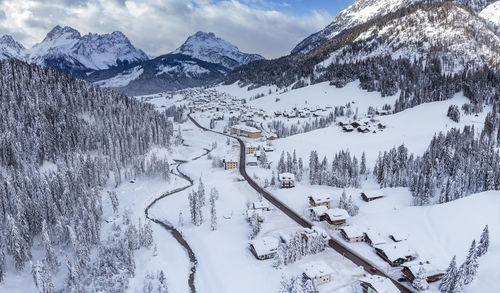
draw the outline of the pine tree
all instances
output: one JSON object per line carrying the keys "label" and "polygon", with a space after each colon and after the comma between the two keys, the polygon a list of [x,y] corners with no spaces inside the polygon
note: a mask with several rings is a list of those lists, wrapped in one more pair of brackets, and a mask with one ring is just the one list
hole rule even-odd
{"label": "pine tree", "polygon": [[460,282],[458,272],[459,274],[456,264],[456,256],[454,256],[451,261],[438,287],[441,293],[451,293],[458,292],[460,291],[455,289],[457,289],[457,282]]}
{"label": "pine tree", "polygon": [[211,227],[212,231],[216,230],[217,228],[217,224],[216,205],[216,194],[212,193],[210,197],[210,202],[211,220]]}
{"label": "pine tree", "polygon": [[275,176],[276,178],[274,171],[272,171],[272,175],[271,177],[270,184],[271,186],[275,186],[276,184],[276,180]]}
{"label": "pine tree", "polygon": [[183,215],[182,212],[179,212],[179,214],[178,227],[183,227],[184,225]]}
{"label": "pine tree", "polygon": [[274,256],[273,266],[276,268],[281,268],[285,263],[286,249],[287,249],[285,244],[281,243],[280,243],[277,250],[275,255]]}
{"label": "pine tree", "polygon": [[142,246],[146,247],[147,248],[151,248],[151,247],[153,243],[153,231],[151,221],[147,221],[145,225],[144,226],[142,236]]}
{"label": "pine tree", "polygon": [[166,278],[164,274],[163,270],[161,270],[158,276],[159,285],[158,288],[157,292],[160,293],[168,293],[168,287]]}
{"label": "pine tree", "polygon": [[308,278],[304,280],[303,285],[303,291],[306,293],[313,293],[317,291],[315,288],[313,283],[311,279]]}
{"label": "pine tree", "polygon": [[201,178],[199,179],[198,194],[197,192],[199,199],[199,203],[201,207],[204,207],[206,203],[205,194],[205,190],[204,185]]}
{"label": "pine tree", "polygon": [[74,265],[73,264],[70,260],[67,260],[68,275],[67,276],[64,283],[64,288],[65,292],[72,293],[77,293],[84,292],[81,287],[80,272],[78,271],[78,267]]}
{"label": "pine tree", "polygon": [[47,227],[45,220],[43,220],[42,225],[42,239],[45,250],[45,257],[44,261],[50,271],[55,272],[58,270],[59,266],[59,262],[57,258],[57,256],[53,248],[48,234]]}
{"label": "pine tree", "polygon": [[261,228],[261,224],[256,213],[254,213],[250,219],[249,223],[250,225],[250,239],[254,239],[258,234],[259,233]]}
{"label": "pine tree", "polygon": [[39,261],[36,262],[36,263],[32,265],[32,275],[36,286],[40,293],[52,293],[54,289],[52,282],[51,276],[48,273],[44,265]]}
{"label": "pine tree", "polygon": [[480,239],[479,243],[477,247],[477,257],[481,257],[482,256],[488,251],[489,245],[489,235],[488,226],[487,224],[484,228],[482,233]]}
{"label": "pine tree", "polygon": [[6,258],[5,247],[2,239],[1,241],[0,239],[0,284],[3,281],[6,267]]}
{"label": "pine tree", "polygon": [[429,287],[427,280],[426,272],[423,267],[421,267],[418,272],[413,282],[412,281],[412,286],[418,291],[424,291],[428,289]]}
{"label": "pine tree", "polygon": [[460,268],[461,273],[462,271],[463,277],[463,284],[466,285],[470,284],[474,279],[477,273],[478,267],[477,256],[476,247],[476,243],[474,239],[469,250],[469,252],[465,261]]}
{"label": "pine tree", "polygon": [[304,293],[303,287],[303,283],[300,277],[297,277],[292,280],[291,293]]}
{"label": "pine tree", "polygon": [[366,156],[364,151],[362,154],[360,168],[360,174],[364,175],[365,174],[367,170],[366,165]]}
{"label": "pine tree", "polygon": [[210,194],[211,197],[214,197],[215,200],[218,200],[219,198],[219,193],[218,191],[215,187],[211,189]]}
{"label": "pine tree", "polygon": [[281,277],[279,293],[290,293],[291,288],[291,284],[290,279],[289,279],[284,275],[281,276]]}

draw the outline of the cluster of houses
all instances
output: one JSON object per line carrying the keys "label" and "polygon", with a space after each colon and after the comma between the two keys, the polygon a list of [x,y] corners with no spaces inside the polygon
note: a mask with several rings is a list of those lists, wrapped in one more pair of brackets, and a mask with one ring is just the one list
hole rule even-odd
{"label": "cluster of houses", "polygon": [[356,130],[361,133],[368,133],[372,132],[375,133],[378,131],[383,131],[386,127],[386,125],[379,121],[372,118],[370,119],[366,118],[368,119],[364,119],[352,121],[341,121],[337,122],[337,126],[341,127],[344,132],[352,132]]}
{"label": "cluster of houses", "polygon": [[307,107],[300,108],[295,107],[291,110],[275,111],[274,114],[275,117],[296,118],[298,117],[301,118],[318,117],[328,115],[326,114],[334,108],[331,106],[317,106]]}
{"label": "cluster of houses", "polygon": [[246,215],[248,220],[255,216],[260,223],[264,222],[265,216],[265,212],[268,212],[272,210],[272,209],[269,203],[265,201],[258,201],[251,203],[251,204],[247,210]]}
{"label": "cluster of houses", "polygon": [[[332,208],[332,196],[325,194],[316,194],[308,196],[309,206],[308,210],[310,218],[315,221],[326,222],[328,227],[338,231],[342,238],[349,243],[360,243],[364,242],[373,247],[375,253],[392,267],[403,266],[402,273],[408,281],[413,282],[420,267],[424,268],[427,275],[428,282],[433,282],[438,280],[442,277],[444,272],[436,267],[428,261],[422,262],[416,261],[418,255],[414,250],[410,248],[406,242],[408,235],[404,233],[394,233],[385,237],[381,234],[370,229],[365,229],[356,225],[347,225],[349,215],[346,210],[338,208]],[[384,197],[383,191],[378,190],[371,191],[363,191],[360,196],[364,201],[369,202]],[[365,289],[369,292],[375,292]]]}

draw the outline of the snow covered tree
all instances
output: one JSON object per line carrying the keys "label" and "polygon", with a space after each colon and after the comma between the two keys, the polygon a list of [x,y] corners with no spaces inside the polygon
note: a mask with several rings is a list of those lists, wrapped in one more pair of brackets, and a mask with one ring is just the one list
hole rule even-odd
{"label": "snow covered tree", "polygon": [[480,239],[479,243],[477,247],[477,257],[481,257],[482,256],[488,251],[489,245],[489,235],[488,226],[487,224],[484,228],[482,233]]}
{"label": "snow covered tree", "polygon": [[44,261],[46,266],[47,266],[50,271],[55,272],[58,270],[59,266],[59,262],[57,258],[57,256],[52,246],[47,229],[47,225],[45,221],[46,220],[43,220],[42,225],[42,239],[45,251],[45,257]]}
{"label": "snow covered tree", "polygon": [[474,279],[477,273],[478,268],[477,255],[476,246],[476,242],[477,241],[473,240],[466,259],[460,268],[463,278],[463,284],[466,285],[470,284]]}
{"label": "snow covered tree", "polygon": [[268,168],[268,161],[267,156],[265,151],[262,151],[260,155],[259,159],[261,166],[261,167],[266,168]]}
{"label": "snow covered tree", "polygon": [[365,175],[367,171],[366,162],[366,157],[365,152],[363,152],[361,157],[360,170],[360,174],[364,175],[364,173]]}
{"label": "snow covered tree", "polygon": [[18,271],[22,271],[24,267],[24,263],[31,258],[30,250],[26,241],[21,235],[17,226],[11,216],[7,214],[7,241],[8,246],[7,247],[7,251],[11,253],[13,257],[15,262],[15,266]]}
{"label": "snow covered tree", "polygon": [[178,227],[183,227],[184,225],[184,221],[182,212],[179,212],[178,225]]}
{"label": "snow covered tree", "polygon": [[285,156],[284,150],[281,154],[281,156],[278,163],[278,174],[285,173],[286,171],[286,167],[284,155]]}
{"label": "snow covered tree", "polygon": [[274,171],[272,171],[272,173],[270,183],[271,186],[276,186],[276,177]]}
{"label": "snow covered tree", "polygon": [[303,162],[302,158],[299,158],[298,163],[298,170],[296,176],[297,181],[300,182],[302,181],[304,170]]}
{"label": "snow covered tree", "polygon": [[427,278],[425,269],[422,267],[421,267],[418,272],[413,282],[412,281],[412,286],[418,291],[424,291],[428,289],[429,287],[429,285],[427,281]]}
{"label": "snow covered tree", "polygon": [[201,198],[198,194],[198,192],[192,191],[189,195],[189,199],[191,216],[191,220],[194,225],[199,226],[203,223],[202,211]]}
{"label": "snow covered tree", "polygon": [[118,213],[119,201],[117,195],[115,191],[109,191],[107,192],[111,202],[114,214],[116,214]]}
{"label": "snow covered tree", "polygon": [[143,230],[141,234],[141,240],[142,246],[146,247],[147,248],[151,248],[151,247],[153,243],[153,231],[151,221],[148,220],[144,226]]}
{"label": "snow covered tree", "polygon": [[64,282],[64,288],[65,292],[72,293],[77,293],[84,292],[84,291],[81,286],[80,271],[79,273],[78,267],[73,264],[70,260],[67,260],[67,264],[68,272],[67,276]]}
{"label": "snow covered tree", "polygon": [[3,281],[6,268],[6,258],[5,247],[2,239],[1,241],[0,239],[0,284]]}
{"label": "snow covered tree", "polygon": [[454,256],[451,261],[438,287],[441,293],[451,293],[460,292],[461,288],[460,284],[461,282],[459,272],[456,265],[456,256]]}
{"label": "snow covered tree", "polygon": [[285,244],[284,243],[280,243],[274,256],[273,266],[276,268],[281,268],[285,263],[286,250],[287,248]]}
{"label": "snow covered tree", "polygon": [[199,202],[201,207],[204,207],[206,203],[205,192],[204,184],[203,183],[201,178],[199,179],[198,192]]}
{"label": "snow covered tree", "polygon": [[279,293],[290,293],[291,287],[291,280],[284,275],[281,276],[281,277]]}
{"label": "snow covered tree", "polygon": [[452,120],[458,123],[460,120],[460,111],[457,105],[450,105],[448,109],[447,116]]}
{"label": "snow covered tree", "polygon": [[303,289],[304,293],[312,293],[317,292],[311,279],[308,278],[303,281]]}
{"label": "snow covered tree", "polygon": [[158,275],[158,279],[159,283],[157,291],[159,293],[168,293],[168,286],[166,278],[162,269]]}
{"label": "snow covered tree", "polygon": [[302,278],[298,277],[296,277],[292,279],[291,291],[289,292],[294,293],[305,293],[304,290],[303,285]]}
{"label": "snow covered tree", "polygon": [[214,198],[216,200],[220,199],[219,198],[219,194],[218,190],[214,187],[213,187],[210,192],[210,196]]}
{"label": "snow covered tree", "polygon": [[257,236],[261,229],[261,224],[256,213],[255,212],[249,220],[250,228],[250,239],[254,239]]}
{"label": "snow covered tree", "polygon": [[216,205],[216,198],[217,194],[215,193],[211,193],[210,198],[210,202],[211,220],[211,227],[212,231],[216,230],[217,228],[217,224]]}
{"label": "snow covered tree", "polygon": [[50,275],[47,271],[44,265],[39,261],[36,262],[36,263],[32,265],[32,275],[36,286],[40,293],[52,293],[54,289],[51,276]]}

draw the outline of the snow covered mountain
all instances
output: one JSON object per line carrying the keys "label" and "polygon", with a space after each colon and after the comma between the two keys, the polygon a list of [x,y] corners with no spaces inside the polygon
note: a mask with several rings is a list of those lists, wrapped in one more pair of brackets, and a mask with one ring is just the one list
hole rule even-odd
{"label": "snow covered mountain", "polygon": [[43,41],[37,44],[28,50],[29,57],[27,59],[28,62],[40,65],[53,67],[59,70],[71,73],[106,69],[115,66],[148,60],[147,55],[141,50],[134,47],[123,33],[119,32],[114,32],[110,34],[90,34],[83,36],[76,30],[67,26],[65,27],[55,26],[47,35]]}
{"label": "snow covered mountain", "polygon": [[9,59],[25,60],[26,56],[26,50],[23,45],[13,39],[11,35],[5,35],[0,38],[0,60]]}
{"label": "snow covered mountain", "polygon": [[264,59],[265,58],[257,54],[249,54],[241,52],[237,47],[227,41],[215,36],[215,34],[198,31],[197,33],[191,36],[177,49],[171,53],[187,55],[207,62],[223,65],[222,66],[232,69],[241,65],[249,63],[256,60]]}
{"label": "snow covered mountain", "polygon": [[85,78],[100,86],[112,88],[124,93],[132,95],[140,95],[156,93],[164,91],[177,90],[189,87],[195,87],[207,85],[225,76],[231,70],[221,65],[203,61],[186,55],[170,53],[139,63],[122,66],[93,72]]}
{"label": "snow covered mountain", "polygon": [[[423,0],[357,0],[355,3],[339,13],[332,23],[322,30],[313,34],[302,41],[292,50],[291,54],[302,54],[307,53],[319,46],[340,35],[345,30],[373,19],[386,15],[404,7],[423,2]],[[497,0],[455,0],[454,2],[464,5],[476,11],[479,11],[491,3]],[[432,0],[424,2],[445,2],[442,0]]]}
{"label": "snow covered mountain", "polygon": [[500,34],[500,0],[489,5],[480,12],[479,15],[489,23],[496,27],[497,34]]}

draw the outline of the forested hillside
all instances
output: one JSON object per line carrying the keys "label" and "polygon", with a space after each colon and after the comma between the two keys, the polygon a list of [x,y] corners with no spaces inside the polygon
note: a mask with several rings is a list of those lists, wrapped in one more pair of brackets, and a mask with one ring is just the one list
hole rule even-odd
{"label": "forested hillside", "polygon": [[[32,269],[37,287],[50,285],[50,272],[57,271],[63,258],[56,256],[54,246],[69,248],[67,290],[82,287],[84,276],[91,273],[95,288],[99,288],[99,281],[112,282],[114,274],[123,274],[123,268],[117,269],[126,263],[133,265],[130,252],[138,246],[130,244],[138,239],[129,235],[118,242],[101,241],[99,234],[102,214],[101,191],[106,184],[118,184],[125,178],[130,178],[142,174],[163,173],[164,177],[168,176],[168,161],[146,155],[153,146],[169,147],[174,127],[166,116],[155,111],[152,106],[109,90],[99,88],[88,82],[76,80],[49,68],[45,68],[16,61],[2,61],[0,67],[0,153],[0,283],[11,256],[17,270],[21,271],[32,258],[32,247],[43,243],[45,254],[43,262],[35,264]],[[98,244],[101,251],[109,256],[101,256],[97,265],[90,261],[91,248]],[[126,286],[126,279],[122,280],[117,286]],[[120,230],[111,238],[121,238]],[[107,257],[114,257],[114,262],[106,262]],[[132,225],[129,218],[124,224]],[[98,279],[103,273],[106,278]],[[116,267],[111,270],[108,265]]]}

